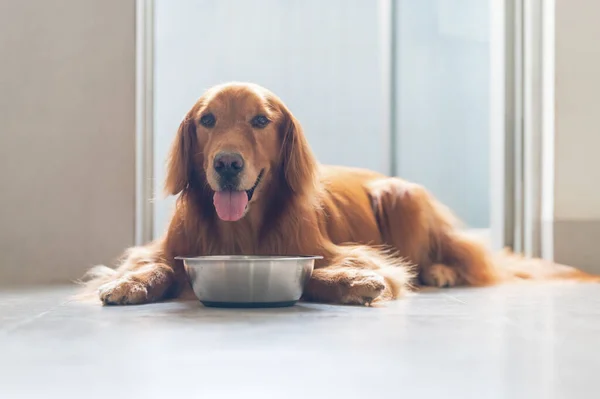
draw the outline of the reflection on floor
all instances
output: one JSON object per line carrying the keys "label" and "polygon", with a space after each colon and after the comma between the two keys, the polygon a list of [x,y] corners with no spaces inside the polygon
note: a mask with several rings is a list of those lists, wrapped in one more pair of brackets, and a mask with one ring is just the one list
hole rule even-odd
{"label": "reflection on floor", "polygon": [[545,284],[422,292],[380,308],[365,308],[304,304],[280,310],[219,310],[204,308],[197,302],[165,303],[132,307],[104,307],[69,302],[70,288],[29,291],[4,291],[0,293],[0,398],[212,398],[478,398],[600,398],[600,285],[557,285]]}

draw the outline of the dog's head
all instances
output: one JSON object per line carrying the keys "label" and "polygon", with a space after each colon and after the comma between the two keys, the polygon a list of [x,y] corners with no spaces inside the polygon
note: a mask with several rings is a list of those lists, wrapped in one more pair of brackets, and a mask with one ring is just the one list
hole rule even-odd
{"label": "dog's head", "polygon": [[314,188],[316,163],[298,122],[279,98],[264,88],[253,84],[232,83],[210,88],[188,112],[180,126],[170,154],[165,188],[168,194],[175,195],[184,190],[205,190],[209,188],[212,194],[214,207],[219,218],[225,221],[236,221],[241,219],[255,202],[269,198],[261,198],[280,191],[288,195],[305,195]]}

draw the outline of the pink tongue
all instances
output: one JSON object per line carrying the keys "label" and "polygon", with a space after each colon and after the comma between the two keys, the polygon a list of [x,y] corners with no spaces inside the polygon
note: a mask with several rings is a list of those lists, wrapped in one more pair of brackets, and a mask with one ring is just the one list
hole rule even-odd
{"label": "pink tongue", "polygon": [[220,219],[227,221],[236,221],[242,218],[248,201],[248,197],[246,191],[231,191],[227,190],[225,191],[218,191],[214,193],[213,201],[216,211]]}

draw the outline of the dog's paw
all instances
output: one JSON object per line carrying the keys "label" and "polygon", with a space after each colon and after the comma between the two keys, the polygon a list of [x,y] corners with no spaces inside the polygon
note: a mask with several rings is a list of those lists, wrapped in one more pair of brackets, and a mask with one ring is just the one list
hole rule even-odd
{"label": "dog's paw", "polygon": [[443,264],[434,264],[422,270],[420,276],[422,283],[429,286],[438,287],[452,287],[457,285],[458,280],[458,276],[455,270]]}
{"label": "dog's paw", "polygon": [[384,293],[386,286],[384,277],[374,272],[366,271],[362,271],[361,273],[353,278],[345,288],[345,293],[342,297],[341,301],[343,304],[360,305],[369,305]]}
{"label": "dog's paw", "polygon": [[127,277],[123,277],[113,281],[112,281],[103,285],[99,288],[99,297],[103,304],[108,305],[119,305],[140,304],[148,302],[148,288],[142,283],[131,279]]}

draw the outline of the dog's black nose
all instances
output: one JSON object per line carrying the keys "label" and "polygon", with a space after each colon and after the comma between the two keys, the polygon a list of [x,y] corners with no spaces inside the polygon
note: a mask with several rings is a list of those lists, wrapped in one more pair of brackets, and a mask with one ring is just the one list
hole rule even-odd
{"label": "dog's black nose", "polygon": [[216,172],[220,175],[226,177],[232,177],[236,176],[243,170],[244,166],[244,161],[241,155],[237,153],[221,152],[215,156],[213,165]]}

